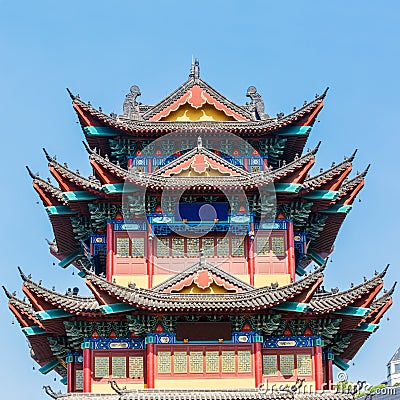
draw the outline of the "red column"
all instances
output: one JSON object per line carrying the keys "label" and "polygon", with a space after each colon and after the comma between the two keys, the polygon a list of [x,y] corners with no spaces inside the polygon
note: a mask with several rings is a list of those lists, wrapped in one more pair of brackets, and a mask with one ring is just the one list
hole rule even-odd
{"label": "red column", "polygon": [[262,382],[262,343],[260,342],[255,342],[254,345],[254,356],[255,376],[255,387],[257,388],[261,388]]}
{"label": "red column", "polygon": [[75,391],[74,388],[75,384],[74,386],[74,363],[73,361],[69,361],[67,364],[67,392],[70,393]]}
{"label": "red column", "polygon": [[106,279],[110,282],[112,281],[113,271],[113,255],[114,257],[113,250],[113,227],[112,223],[107,223],[107,238],[106,236],[107,244],[107,249],[106,270]]}
{"label": "red column", "polygon": [[148,280],[148,288],[152,288],[153,284],[154,266],[153,241],[154,243],[152,232],[152,228],[150,224],[148,224],[147,231],[147,258]]}
{"label": "red column", "polygon": [[91,391],[92,369],[92,362],[91,358],[92,356],[92,352],[90,348],[84,348],[83,351],[83,392],[86,393],[90,393]]}
{"label": "red column", "polygon": [[[329,390],[333,390],[333,378],[332,363],[332,359],[326,359],[325,362],[326,380],[326,389]],[[328,358],[328,353],[327,356]]]}
{"label": "red column", "polygon": [[147,388],[151,389],[154,388],[154,368],[155,364],[154,359],[154,343],[147,343],[146,346],[146,363],[147,383]]}
{"label": "red column", "polygon": [[314,345],[314,365],[315,385],[315,389],[318,390],[322,390],[323,382],[322,358],[322,348],[320,345],[316,345],[315,347]]}
{"label": "red column", "polygon": [[254,285],[255,266],[254,251],[254,224],[252,221],[250,224],[250,231],[248,236],[247,237],[247,242],[248,256],[247,254],[248,262],[248,269],[250,277],[250,285]]}
{"label": "red column", "polygon": [[293,222],[291,221],[287,223],[287,239],[288,245],[287,243],[288,249],[288,272],[290,276],[292,283],[295,279],[295,260],[294,241],[294,237]]}
{"label": "red column", "polygon": [[246,156],[244,159],[244,167],[245,171],[249,171],[248,163],[248,159]]}

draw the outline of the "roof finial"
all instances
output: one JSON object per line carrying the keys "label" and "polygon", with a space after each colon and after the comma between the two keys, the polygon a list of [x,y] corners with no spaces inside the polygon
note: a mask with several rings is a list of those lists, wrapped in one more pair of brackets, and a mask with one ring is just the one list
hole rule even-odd
{"label": "roof finial", "polygon": [[198,80],[200,76],[199,61],[198,57],[197,59],[196,57],[193,63],[193,58],[192,56],[192,61],[191,68],[189,76],[189,78],[191,78],[194,80]]}

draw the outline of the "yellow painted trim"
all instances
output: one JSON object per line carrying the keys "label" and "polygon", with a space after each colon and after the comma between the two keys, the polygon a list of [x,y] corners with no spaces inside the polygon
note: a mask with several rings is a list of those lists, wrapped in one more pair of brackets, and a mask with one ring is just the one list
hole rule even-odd
{"label": "yellow painted trim", "polygon": [[136,284],[137,287],[142,288],[148,288],[148,276],[146,275],[114,275],[113,278],[113,282],[115,279],[115,283],[121,286],[128,287],[128,284]]}
{"label": "yellow painted trim", "polygon": [[161,118],[160,122],[161,121],[235,121],[234,117],[227,116],[223,111],[217,110],[214,106],[209,104],[205,104],[199,108],[195,108],[188,104],[184,104],[175,111],[171,112],[167,117]]}
{"label": "yellow painted trim", "polygon": [[272,283],[278,283],[280,287],[283,286],[290,284],[290,275],[288,274],[275,274],[271,275],[267,274],[263,275],[264,274],[256,274],[254,278],[255,287],[259,287],[268,286]]}
{"label": "yellow painted trim", "polygon": [[[102,383],[94,383],[92,382],[91,392],[94,393],[111,393],[115,394],[115,391],[111,388],[110,384]],[[119,384],[121,387],[126,386],[127,390],[132,389],[143,389],[145,384],[141,383],[132,384],[130,383],[124,384],[126,383],[121,383]]]}
{"label": "yellow painted trim", "polygon": [[173,379],[167,380],[155,379],[155,388],[166,389],[186,389],[221,388],[255,388],[255,377],[247,378],[242,378],[234,377],[236,378],[229,377],[231,378],[226,378],[212,379],[208,378],[202,379]]}

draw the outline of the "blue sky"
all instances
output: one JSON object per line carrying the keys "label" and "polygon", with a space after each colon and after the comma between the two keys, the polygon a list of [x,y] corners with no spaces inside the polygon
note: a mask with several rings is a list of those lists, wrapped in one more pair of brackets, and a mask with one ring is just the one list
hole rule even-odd
{"label": "blue sky", "polygon": [[[21,294],[17,265],[47,286],[62,292],[72,286],[83,286],[71,269],[62,270],[54,265],[44,239],[53,237],[47,216],[34,191],[25,169],[26,164],[46,177],[47,169],[42,147],[85,174],[90,174],[87,156],[81,143],[83,136],[65,90],[66,86],[106,112],[121,112],[123,99],[132,84],[138,84],[142,93],[140,101],[150,104],[157,102],[187,79],[192,55],[199,57],[202,78],[235,102],[244,103],[247,86],[254,85],[263,96],[267,113],[289,112],[330,86],[325,106],[307,144],[312,147],[322,140],[314,173],[358,149],[353,172],[372,164],[364,190],[342,229],[326,273],[326,287],[338,286],[342,290],[383,268],[388,262],[392,265],[386,279],[387,289],[399,276],[398,247],[398,164],[399,134],[398,130],[400,6],[397,0],[381,2],[361,0],[328,2],[306,1],[211,1],[191,2],[67,1],[0,1],[0,90],[1,130],[2,143],[1,168],[3,227],[1,231],[2,253],[0,283]],[[46,383],[62,389],[52,374],[44,376],[33,370],[25,339],[8,312],[5,297],[0,295],[2,359],[0,370],[2,393],[17,398],[47,398],[40,388]],[[354,360],[354,364],[348,372],[351,379],[365,379],[375,384],[385,379],[387,362],[400,344],[399,296],[396,292],[394,305],[382,321],[379,331],[372,336]]]}

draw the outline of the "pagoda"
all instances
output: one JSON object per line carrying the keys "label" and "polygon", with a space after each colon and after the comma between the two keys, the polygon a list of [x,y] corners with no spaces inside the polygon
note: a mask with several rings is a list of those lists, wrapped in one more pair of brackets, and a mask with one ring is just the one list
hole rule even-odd
{"label": "pagoda", "polygon": [[[56,370],[66,387],[66,394],[57,394],[48,386],[46,390],[53,398],[97,399],[100,393],[106,399],[233,399],[351,398],[350,394],[333,393],[333,365],[345,370],[362,345],[378,328],[380,320],[392,303],[393,288],[379,297],[387,267],[347,290],[327,289],[322,285],[328,259],[341,226],[363,186],[368,169],[349,178],[355,153],[327,170],[310,175],[318,148],[304,150],[307,140],[323,106],[327,90],[288,115],[268,116],[263,100],[253,85],[248,88],[246,105],[235,104],[200,78],[198,59],[192,63],[188,80],[156,105],[145,105],[139,102],[140,88],[132,86],[123,103],[123,113],[108,115],[68,91],[85,137],[84,143],[93,172],[86,178],[44,151],[53,180],[40,177],[27,169],[48,215],[55,235],[48,247],[61,268],[75,268],[93,294],[87,297],[80,296],[76,287],[61,293],[44,287],[20,270],[26,302],[4,289],[12,311],[28,340],[32,356],[43,374]],[[300,397],[303,390],[314,394],[310,397]]]}

